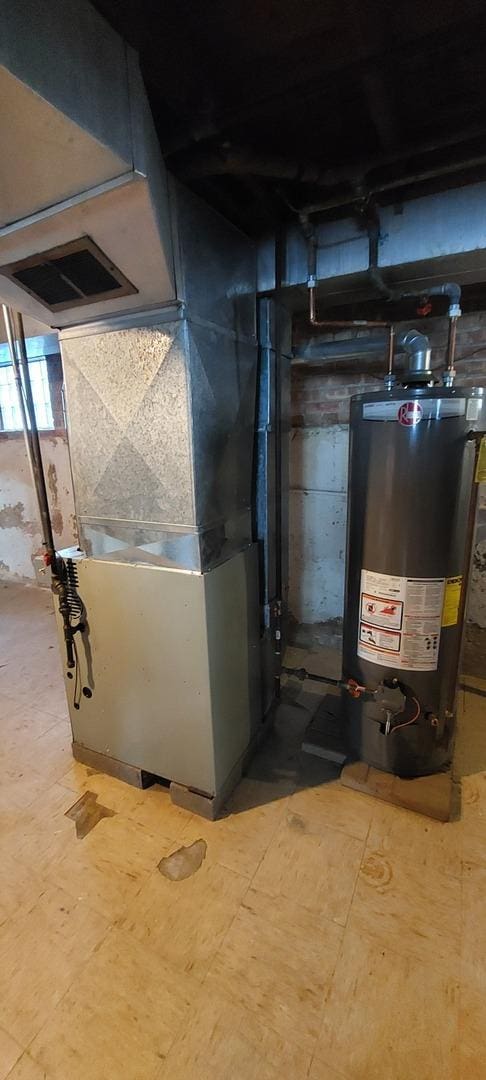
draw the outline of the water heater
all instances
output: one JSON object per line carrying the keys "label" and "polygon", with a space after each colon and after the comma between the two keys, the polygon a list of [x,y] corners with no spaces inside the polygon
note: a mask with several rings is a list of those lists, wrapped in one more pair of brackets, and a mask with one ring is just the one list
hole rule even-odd
{"label": "water heater", "polygon": [[471,511],[478,432],[486,430],[486,392],[481,388],[413,385],[355,397],[351,403],[347,575],[344,628],[343,693],[347,740],[353,753],[367,764],[408,778],[440,770],[450,762],[453,744],[455,703],[465,591],[471,544]]}

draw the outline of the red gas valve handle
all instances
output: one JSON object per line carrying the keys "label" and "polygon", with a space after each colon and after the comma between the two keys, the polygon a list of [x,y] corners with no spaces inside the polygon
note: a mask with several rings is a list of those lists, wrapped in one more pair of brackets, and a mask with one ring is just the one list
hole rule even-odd
{"label": "red gas valve handle", "polygon": [[360,684],[354,679],[350,678],[345,685],[345,688],[350,695],[354,698],[359,698],[363,692],[364,692],[368,689],[366,687]]}

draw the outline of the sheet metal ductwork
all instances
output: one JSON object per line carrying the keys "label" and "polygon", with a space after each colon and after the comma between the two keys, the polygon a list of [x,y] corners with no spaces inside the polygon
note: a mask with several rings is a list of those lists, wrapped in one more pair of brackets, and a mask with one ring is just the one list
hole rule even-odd
{"label": "sheet metal ductwork", "polygon": [[[0,217],[0,272],[7,267],[8,279],[0,282],[5,301],[47,324],[63,327],[113,313],[140,309],[177,299],[173,236],[167,175],[161,157],[136,57],[87,2],[51,0],[39,5],[35,0],[7,0],[2,6],[0,60],[2,193]],[[17,284],[9,268],[14,264],[84,237],[89,238],[134,287],[132,293],[86,304],[81,311],[75,307],[55,311]]]}
{"label": "sheet metal ductwork", "polygon": [[157,310],[66,331],[61,335],[77,511],[83,548],[91,555],[206,571],[251,541],[252,440],[254,427],[257,360],[253,252],[247,241],[181,189],[177,191],[179,212],[178,249],[187,303],[167,304]]}
{"label": "sheet metal ductwork", "polygon": [[258,564],[252,537],[251,498],[256,405],[256,261],[252,243],[165,173],[136,57],[87,2],[76,0],[9,0],[3,5],[0,50],[2,219],[0,223],[0,296],[4,302],[60,330],[80,549],[64,553],[71,578],[84,606],[84,630],[77,635],[77,673],[66,681],[76,757],[141,782],[151,774],[170,780],[174,797],[212,816],[239,775],[261,721]]}

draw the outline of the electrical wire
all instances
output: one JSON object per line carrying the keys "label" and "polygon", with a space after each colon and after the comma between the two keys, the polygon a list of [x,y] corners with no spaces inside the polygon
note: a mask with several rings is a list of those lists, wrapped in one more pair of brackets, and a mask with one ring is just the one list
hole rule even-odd
{"label": "electrical wire", "polygon": [[73,704],[76,710],[79,708],[81,697],[81,678],[79,658],[75,636],[73,636],[73,645],[76,663],[75,664],[75,672],[74,687]]}
{"label": "electrical wire", "polygon": [[[394,732],[401,728],[409,726],[415,722],[418,718],[420,714],[421,708],[419,701],[414,697],[412,697],[412,701],[416,704],[416,710],[412,718],[407,720],[402,723],[394,725],[391,729],[390,733]],[[393,715],[392,720],[397,716],[401,715],[403,711],[402,712],[398,712]]]}

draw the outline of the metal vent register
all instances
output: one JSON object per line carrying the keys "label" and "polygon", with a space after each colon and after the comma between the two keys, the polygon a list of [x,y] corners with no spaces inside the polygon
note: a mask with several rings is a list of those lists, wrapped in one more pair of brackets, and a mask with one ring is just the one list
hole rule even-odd
{"label": "metal vent register", "polygon": [[14,281],[32,296],[46,305],[54,312],[90,303],[95,296],[97,300],[135,294],[137,290],[101,249],[89,237],[85,236],[0,268],[0,272]]}

